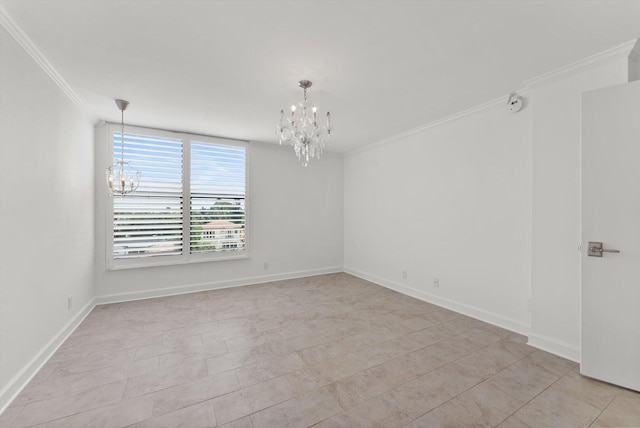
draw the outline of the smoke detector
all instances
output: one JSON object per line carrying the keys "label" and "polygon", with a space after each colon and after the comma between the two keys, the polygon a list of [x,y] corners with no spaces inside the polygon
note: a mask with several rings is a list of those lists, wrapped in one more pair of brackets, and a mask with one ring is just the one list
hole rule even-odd
{"label": "smoke detector", "polygon": [[509,111],[513,113],[519,112],[524,106],[524,99],[520,96],[514,93],[512,93],[509,97],[507,105]]}

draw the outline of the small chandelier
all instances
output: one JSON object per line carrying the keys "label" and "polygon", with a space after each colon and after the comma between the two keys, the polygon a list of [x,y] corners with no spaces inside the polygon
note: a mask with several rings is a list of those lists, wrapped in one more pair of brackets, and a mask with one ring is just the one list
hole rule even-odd
{"label": "small chandelier", "polygon": [[110,193],[110,195],[119,195],[123,196],[133,192],[138,188],[140,181],[141,171],[134,171],[129,162],[124,160],[124,111],[130,103],[128,101],[117,99],[115,102],[121,112],[121,159],[116,159],[115,163],[106,169],[106,178]]}
{"label": "small chandelier", "polygon": [[279,138],[280,145],[284,142],[291,143],[298,158],[306,168],[311,158],[320,158],[326,143],[332,132],[329,112],[326,113],[326,125],[319,125],[317,118],[317,108],[315,104],[310,104],[307,97],[307,89],[312,86],[312,82],[308,80],[300,80],[297,85],[304,90],[304,101],[297,104],[291,105],[291,113],[289,117],[285,117],[284,109],[280,113],[280,120],[276,130],[276,134]]}

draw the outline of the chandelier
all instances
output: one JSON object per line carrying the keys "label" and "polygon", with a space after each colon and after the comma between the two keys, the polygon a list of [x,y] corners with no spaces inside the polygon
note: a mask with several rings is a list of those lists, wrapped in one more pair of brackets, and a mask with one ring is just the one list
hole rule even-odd
{"label": "chandelier", "polygon": [[116,159],[114,164],[110,166],[106,169],[106,178],[109,189],[110,195],[119,195],[123,196],[133,192],[138,188],[140,180],[141,171],[134,171],[129,162],[124,160],[124,111],[130,103],[128,101],[117,99],[115,102],[121,112],[121,155],[120,159]]}
{"label": "chandelier", "polygon": [[315,104],[311,104],[308,100],[307,93],[308,88],[312,86],[312,82],[308,80],[300,80],[297,85],[304,90],[304,101],[296,104],[291,104],[291,112],[289,117],[285,117],[284,109],[280,113],[280,120],[276,130],[276,134],[279,138],[280,146],[283,142],[290,143],[293,147],[299,161],[303,162],[303,166],[307,166],[311,158],[320,158],[326,143],[332,132],[329,111],[326,115],[326,123],[323,125],[319,124],[317,118],[317,108]]}

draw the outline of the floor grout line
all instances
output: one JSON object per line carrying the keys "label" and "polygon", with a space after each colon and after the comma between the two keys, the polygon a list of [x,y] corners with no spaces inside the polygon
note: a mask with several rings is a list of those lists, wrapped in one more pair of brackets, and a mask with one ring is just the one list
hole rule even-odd
{"label": "floor grout line", "polygon": [[[573,367],[560,376],[555,373],[563,366],[543,354],[520,341],[520,335],[435,305],[420,301],[345,274],[330,274],[309,279],[280,281],[258,285],[117,303],[91,312],[84,321],[76,342],[65,349],[68,360],[57,361],[60,375],[42,380],[49,383],[65,376],[64,367],[91,368],[67,374],[75,377],[92,371],[129,370],[129,364],[136,364],[139,353],[159,353],[144,358],[158,358],[155,370],[147,373],[142,365],[130,370],[143,370],[138,375],[103,384],[96,376],[94,389],[124,381],[119,401],[51,420],[88,416],[95,411],[147,397],[151,400],[151,414],[140,422],[166,417],[210,400],[215,423],[219,424],[219,416],[214,404],[216,399],[245,390],[271,394],[273,388],[282,388],[277,402],[226,422],[230,423],[246,417],[253,423],[277,412],[274,407],[284,408],[308,397],[331,397],[331,415],[318,420],[306,419],[316,425],[340,415],[348,418],[358,416],[357,409],[367,409],[366,403],[375,401],[395,390],[400,398],[412,390],[403,387],[440,369],[438,385],[451,374],[462,381],[453,391],[455,395],[411,420],[407,425],[442,407],[439,417],[465,394],[522,361],[533,358],[532,363],[522,367],[528,370],[541,370],[557,378],[525,403],[500,386],[494,386],[506,396],[522,404],[508,415],[498,414],[502,423],[512,417],[528,426],[515,414],[573,372]],[[206,399],[196,393],[192,399],[174,401],[180,407],[154,415],[157,396],[167,390],[189,391],[189,385],[230,372],[238,388]],[[461,366],[472,368],[469,363],[485,361],[497,352],[505,355],[504,360],[515,359],[493,373],[490,366],[467,373],[483,373],[469,387],[463,377],[467,371],[453,365],[492,346],[479,360],[469,360]],[[417,354],[405,361],[413,366],[409,376],[403,372],[401,359],[448,341],[463,347],[460,354],[450,346],[442,346],[433,353]],[[333,384],[360,392],[367,398],[349,406],[351,400],[330,389]],[[105,352],[122,359],[132,348],[133,359],[110,364],[99,359],[93,363],[89,357]],[[185,371],[153,387],[154,377],[168,375],[182,367]],[[423,372],[415,365],[432,357],[438,365]],[[225,352],[204,358],[188,359],[186,355],[219,351]],[[163,361],[176,363],[159,370],[162,356],[175,353],[185,357],[168,357]],[[440,353],[449,348],[457,354],[451,360],[446,357],[439,363]],[[296,384],[303,373],[312,373],[311,384]],[[216,332],[225,335],[225,339],[204,343],[207,333],[216,338]],[[13,419],[17,422],[30,404],[50,399],[46,398],[27,403]],[[369,384],[366,376],[383,373],[380,381]],[[217,370],[224,367],[219,362],[232,368],[209,375],[210,363]],[[126,393],[156,388],[161,388],[126,398]],[[590,424],[596,421],[621,392],[617,393]],[[244,387],[240,381],[240,370],[246,367]],[[366,356],[375,356],[375,365],[367,365]],[[295,354],[290,361],[278,366],[279,360]],[[134,388],[131,380],[142,376],[140,384]],[[417,387],[431,386],[427,380],[416,383]],[[73,352],[87,353],[84,357],[73,358]],[[212,330],[201,330],[200,325],[210,325]],[[126,334],[130,326],[141,330]],[[463,398],[475,400],[473,393]],[[303,355],[315,362],[309,365]],[[229,359],[214,360],[229,354]],[[126,335],[120,340],[118,332]],[[197,350],[210,344],[211,348]]]}

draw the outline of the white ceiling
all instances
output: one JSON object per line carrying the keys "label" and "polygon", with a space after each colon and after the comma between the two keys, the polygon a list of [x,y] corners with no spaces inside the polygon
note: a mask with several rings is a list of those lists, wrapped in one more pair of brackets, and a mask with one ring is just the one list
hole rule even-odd
{"label": "white ceiling", "polygon": [[243,139],[276,142],[274,131],[280,109],[303,97],[296,81],[307,78],[315,82],[309,94],[321,111],[331,110],[335,134],[330,150],[342,152],[372,143],[521,89],[525,80],[589,56],[640,36],[640,0],[604,0],[384,1],[317,1],[55,0],[0,0],[2,5],[97,118],[119,122],[120,114],[113,100],[120,97],[132,102],[124,117],[127,123]]}

